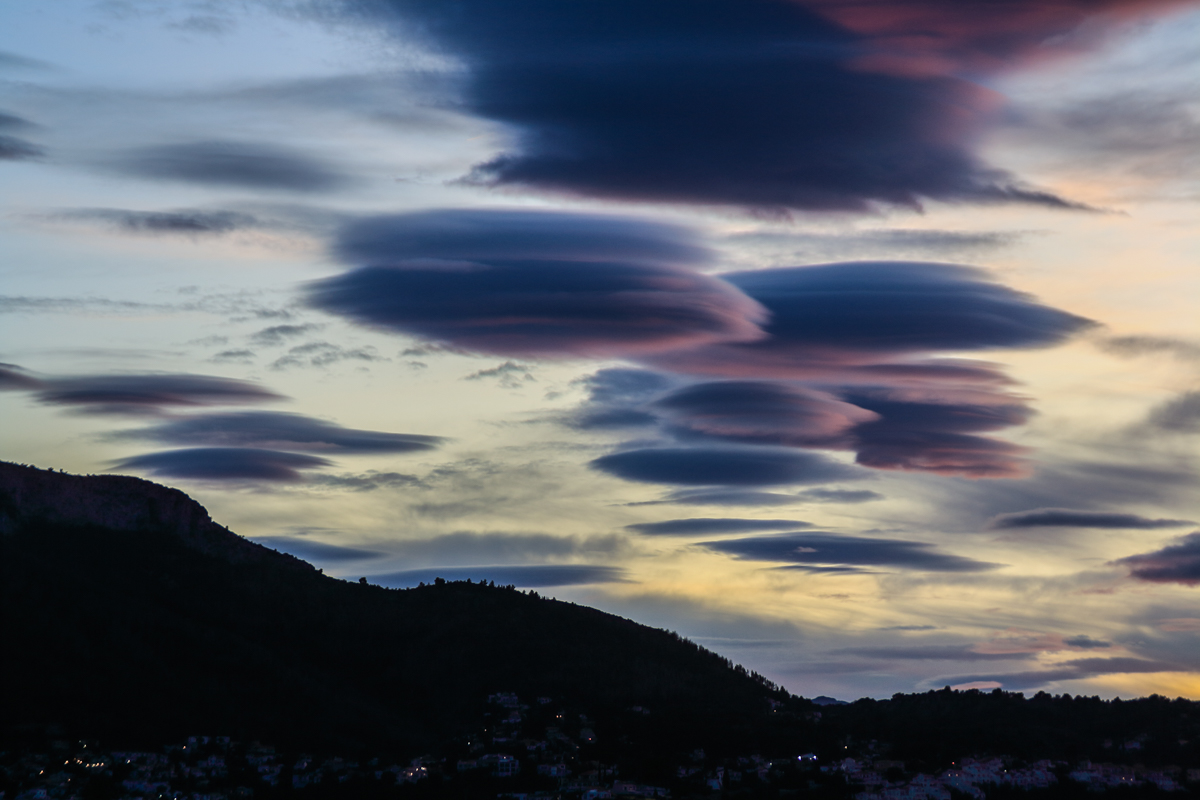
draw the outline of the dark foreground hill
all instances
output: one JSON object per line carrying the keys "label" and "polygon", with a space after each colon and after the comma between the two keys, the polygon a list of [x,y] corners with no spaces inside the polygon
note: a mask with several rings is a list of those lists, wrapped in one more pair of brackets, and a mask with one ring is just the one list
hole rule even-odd
{"label": "dark foreground hill", "polygon": [[57,725],[86,736],[159,742],[201,731],[299,746],[348,748],[417,747],[475,729],[488,694],[502,691],[549,697],[606,715],[639,705],[654,710],[643,727],[646,740],[695,747],[752,738],[769,711],[768,698],[785,699],[789,695],[678,636],[598,611],[505,588],[456,581],[401,591],[337,580],[299,560],[247,541],[211,521],[203,508],[179,491],[127,476],[76,476],[0,462],[0,586],[7,688],[0,695],[0,717],[8,726]]}
{"label": "dark foreground hill", "polygon": [[[509,729],[572,749],[581,775],[588,764],[621,763],[624,775],[679,776],[678,797],[689,785],[701,792],[717,768],[749,772],[771,763],[760,797],[780,797],[796,788],[822,786],[840,796],[852,790],[851,774],[817,769],[853,757],[902,781],[916,772],[934,773],[967,756],[1005,755],[1027,765],[1043,759],[1200,767],[1200,702],[1153,697],[1122,702],[1061,695],[946,690],[818,708],[678,636],[595,610],[494,586],[453,581],[400,591],[332,579],[303,561],[247,541],[212,521],[204,509],[181,492],[134,478],[73,476],[0,462],[0,656],[5,678],[0,691],[0,746],[26,747],[41,735],[99,739],[111,746],[157,746],[200,733],[273,743],[291,752],[471,754],[519,746]],[[514,725],[500,722],[508,713],[487,698],[501,692],[551,700]],[[796,755],[812,752],[818,761],[796,763]],[[600,736],[588,745],[585,727]],[[574,744],[553,738],[560,729]]]}

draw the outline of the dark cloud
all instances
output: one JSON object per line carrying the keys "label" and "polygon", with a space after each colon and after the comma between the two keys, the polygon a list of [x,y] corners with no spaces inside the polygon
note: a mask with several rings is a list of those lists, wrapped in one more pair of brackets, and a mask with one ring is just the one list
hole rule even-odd
{"label": "dark cloud", "polygon": [[47,62],[36,59],[26,57],[13,53],[5,51],[0,51],[0,69],[35,69],[39,70],[52,69],[52,65]]}
{"label": "dark cloud", "polygon": [[707,549],[728,554],[740,559],[789,563],[810,568],[850,569],[875,566],[934,572],[977,572],[995,569],[1001,565],[938,552],[934,545],[922,542],[843,536],[819,533],[785,534],[707,542],[697,545]]}
{"label": "dark cloud", "polygon": [[[738,205],[761,208],[868,210],[879,203],[919,207],[923,198],[1071,206],[1051,194],[1031,190],[977,159],[971,148],[993,115],[995,100],[986,90],[942,71],[915,73],[864,67],[866,57],[879,55],[874,32],[858,32],[823,6],[812,10],[797,2],[661,0],[648,4],[634,0],[520,0],[500,6],[480,0],[391,0],[407,33],[418,30],[467,67],[457,100],[470,112],[508,125],[515,135],[511,150],[474,169],[473,181],[608,198]],[[923,38],[923,24],[906,41]]]}
{"label": "dark cloud", "polygon": [[334,545],[301,537],[275,536],[277,537],[261,537],[254,539],[259,543],[279,551],[287,553],[308,561],[329,562],[356,561],[380,558],[383,554],[377,551]]}
{"label": "dark cloud", "polygon": [[329,466],[333,463],[317,456],[254,448],[196,448],[157,452],[120,460],[114,464],[115,468],[140,470],[155,476],[216,481],[244,481],[299,482],[305,480],[300,470]]}
{"label": "dark cloud", "polygon": [[285,398],[255,383],[220,377],[187,374],[118,374],[106,375],[57,377],[38,379],[36,385],[20,387],[34,390],[37,402],[47,405],[68,406],[89,414],[154,414],[166,408],[240,404],[281,400]]}
{"label": "dark cloud", "polygon": [[305,154],[273,144],[213,140],[152,146],[132,150],[109,163],[111,167],[125,174],[143,178],[276,191],[325,192],[342,188],[350,183],[350,179],[326,163]]}
{"label": "dark cloud", "polygon": [[980,398],[994,402],[957,403],[949,402],[915,402],[891,399],[890,392],[855,392],[844,394],[844,399],[878,415],[878,419],[860,424],[850,433],[857,463],[875,468],[914,470],[972,477],[1018,477],[1026,474],[1025,449],[1005,441],[977,435],[981,432],[994,431],[1024,423],[1033,413],[1031,408],[1022,402],[995,403],[995,398]]}
{"label": "dark cloud", "polygon": [[709,259],[687,230],[644,221],[603,216],[528,211],[448,210],[369,219],[350,225],[341,234],[336,250],[342,260],[366,264],[349,272],[310,284],[307,292],[309,305],[366,325],[449,344],[466,350],[514,356],[627,355],[715,341],[743,341],[761,337],[762,308],[725,282],[690,270]]}
{"label": "dark cloud", "polygon": [[766,338],[750,343],[712,345],[650,359],[657,365],[676,370],[736,377],[819,379],[844,383],[903,385],[935,382],[941,385],[996,386],[1010,382],[995,366],[985,362],[930,358],[930,353],[1011,348],[1036,348],[1059,344],[1074,334],[1094,326],[1091,321],[1038,303],[1034,298],[994,282],[981,269],[951,264],[908,262],[851,262],[725,274],[721,276],[766,307],[770,314]]}
{"label": "dark cloud", "polygon": [[463,377],[463,380],[469,380],[476,381],[495,378],[501,387],[510,389],[521,388],[524,383],[537,382],[530,367],[510,360],[494,367],[480,370]]}
{"label": "dark cloud", "polygon": [[858,503],[883,499],[883,495],[867,490],[849,490],[814,488],[791,494],[743,490],[715,489],[677,490],[670,493],[660,500],[629,503],[630,506],[651,505],[704,505],[727,506],[778,506],[802,503]]}
{"label": "dark cloud", "polygon": [[926,646],[911,646],[851,648],[833,651],[840,654],[845,653],[873,659],[892,660],[931,660],[976,661],[1026,659],[1030,657],[1030,653],[993,653],[977,652],[967,645],[930,645]]}
{"label": "dark cloud", "polygon": [[857,0],[851,4],[840,0],[800,0],[804,5],[866,38],[864,50],[855,63],[859,69],[902,75],[977,74],[1010,69],[1026,58],[1045,58],[1050,55],[1074,52],[1102,41],[1107,28],[1126,18],[1153,13],[1179,5],[1175,0],[1066,0],[1049,4],[1038,0],[1012,0],[998,5],[988,0]]}
{"label": "dark cloud", "polygon": [[36,128],[35,124],[21,117],[0,111],[0,131],[25,130]]}
{"label": "dark cloud", "polygon": [[812,527],[811,523],[796,520],[774,519],[704,518],[692,518],[626,525],[626,529],[642,534],[651,535],[682,535],[732,533],[785,529],[792,530]]}
{"label": "dark cloud", "polygon": [[438,577],[448,580],[464,580],[489,581],[502,585],[513,585],[524,588],[534,588],[620,582],[627,582],[624,570],[616,567],[595,565],[514,565],[506,566],[450,567],[409,570],[378,575],[367,576],[370,582],[391,587],[412,587],[422,582],[431,583]]}
{"label": "dark cloud", "polygon": [[285,324],[270,326],[254,333],[250,338],[251,342],[258,345],[279,345],[288,339],[304,335],[321,329],[321,325],[308,323],[304,324]]}
{"label": "dark cloud", "polygon": [[938,263],[883,261],[841,263],[735,273],[722,276],[767,307],[772,315],[768,330],[774,340],[839,350],[881,352],[1043,347],[1060,343],[1070,335],[1093,325],[1090,321],[1041,304],[1028,295],[991,281],[986,272],[972,267]]}
{"label": "dark cloud", "polygon": [[221,235],[235,231],[261,227],[263,223],[253,215],[231,211],[212,211],[189,209],[166,211],[149,211],[103,208],[66,210],[55,215],[58,219],[100,223],[109,225],[124,233],[137,234],[176,234],[193,236],[206,235]]}
{"label": "dark cloud", "polygon": [[1013,246],[1026,234],[1021,232],[993,231],[965,231],[926,229],[876,229],[834,233],[814,232],[786,232],[762,231],[735,234],[724,240],[735,247],[738,255],[744,255],[747,249],[761,257],[768,257],[776,263],[813,263],[833,259],[860,258],[926,258],[932,256],[940,258],[966,256]]}
{"label": "dark cloud", "polygon": [[678,437],[692,436],[722,439],[749,444],[781,445],[804,447],[844,447],[847,443],[846,432],[857,425],[877,419],[877,414],[822,392],[777,382],[757,381],[725,381],[696,384],[677,390],[654,401],[653,407],[663,412],[669,430]]}
{"label": "dark cloud", "polygon": [[221,351],[213,355],[210,361],[217,363],[251,363],[256,356],[255,352],[247,349],[234,349]]}
{"label": "dark cloud", "polygon": [[1166,519],[1153,519],[1133,514],[1053,508],[1041,508],[1027,511],[997,515],[986,524],[987,529],[1006,529],[1036,527],[1073,527],[1127,529],[1154,529],[1187,526],[1194,523],[1188,520]]}
{"label": "dark cloud", "polygon": [[1097,346],[1104,351],[1117,356],[1131,358],[1152,355],[1168,355],[1186,361],[1200,361],[1200,345],[1193,341],[1171,337],[1144,335],[1127,335],[1096,339]]}
{"label": "dark cloud", "polygon": [[328,342],[320,341],[307,343],[290,348],[286,354],[277,359],[270,365],[272,369],[283,369],[291,367],[312,367],[321,368],[344,361],[356,361],[371,362],[388,361],[385,357],[380,356],[374,347],[347,348]]}
{"label": "dark cloud", "polygon": [[0,134],[0,160],[9,160],[14,161],[35,159],[45,155],[44,150],[38,146],[24,139],[18,137]]}
{"label": "dark cloud", "polygon": [[0,390],[29,391],[35,390],[44,386],[44,382],[18,365],[4,363],[0,363]]}
{"label": "dark cloud", "polygon": [[854,504],[884,499],[884,495],[868,490],[848,490],[817,488],[801,491],[795,496],[802,502],[838,503]]}
{"label": "dark cloud", "polygon": [[1178,538],[1175,543],[1156,551],[1119,559],[1112,563],[1128,566],[1132,577],[1143,581],[1159,583],[1178,583],[1190,586],[1200,585],[1200,531]]}
{"label": "dark cloud", "polygon": [[319,474],[311,476],[308,481],[310,484],[357,491],[371,491],[383,488],[429,488],[418,476],[393,472],[379,472],[372,469],[360,474],[346,473],[338,475]]}
{"label": "dark cloud", "polygon": [[1176,433],[1190,433],[1200,431],[1200,391],[1189,391],[1182,394],[1152,409],[1146,420],[1151,427],[1161,430]]}
{"label": "dark cloud", "polygon": [[116,439],[149,440],[171,445],[226,448],[231,447],[248,447],[331,454],[398,453],[432,450],[445,441],[443,437],[351,429],[326,421],[294,413],[267,411],[252,411],[206,414],[177,418],[147,427],[115,433],[110,436]]}
{"label": "dark cloud", "polygon": [[956,685],[979,682],[997,682],[1006,690],[1020,690],[1033,688],[1060,681],[1084,679],[1103,675],[1120,674],[1138,674],[1177,671],[1185,668],[1176,663],[1132,658],[1088,658],[1064,662],[1052,668],[1015,673],[984,674],[938,679],[937,684]]}
{"label": "dark cloud", "polygon": [[623,553],[629,545],[626,537],[614,535],[578,536],[557,536],[539,533],[480,533],[469,531],[460,531],[424,539],[394,542],[392,549],[411,564],[438,565],[470,563],[507,564],[519,564],[534,560],[550,560],[601,555],[611,556]]}
{"label": "dark cloud", "polygon": [[631,450],[600,457],[590,462],[590,467],[624,479],[643,482],[692,485],[757,486],[816,483],[861,478],[865,475],[852,467],[812,454],[765,448],[697,448],[656,448]]}
{"label": "dark cloud", "polygon": [[1080,635],[1070,638],[1064,639],[1064,644],[1074,648],[1089,649],[1104,649],[1112,647],[1112,643],[1107,641],[1093,639],[1086,635]]}
{"label": "dark cloud", "polygon": [[618,429],[650,426],[658,423],[658,415],[641,407],[657,395],[679,382],[671,376],[648,370],[624,368],[607,368],[578,380],[576,384],[586,387],[589,398],[578,408],[562,420],[569,426],[584,430]]}
{"label": "dark cloud", "polygon": [[[723,430],[744,441],[856,450],[858,463],[875,468],[917,470],[974,477],[1016,477],[1026,472],[1022,448],[981,434],[1025,423],[1032,412],[1025,400],[1005,391],[1010,381],[994,363],[935,357],[938,352],[1051,346],[1093,325],[1090,321],[1038,303],[1033,298],[991,281],[981,270],[957,265],[902,262],[857,262],[737,273],[723,276],[768,309],[767,338],[750,343],[722,343],[642,357],[656,366],[681,372],[750,379],[725,385],[724,394],[741,393],[709,408],[701,405],[699,421],[680,420],[683,430],[710,433]],[[763,378],[802,380],[819,384],[821,392],[765,382]],[[819,420],[833,423],[840,416],[841,424],[803,426]],[[695,387],[681,390],[683,396],[707,391]]]}

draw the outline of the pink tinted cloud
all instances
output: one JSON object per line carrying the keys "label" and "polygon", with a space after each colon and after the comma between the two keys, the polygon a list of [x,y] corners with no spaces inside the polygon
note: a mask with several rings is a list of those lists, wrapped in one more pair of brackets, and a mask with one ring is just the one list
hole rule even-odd
{"label": "pink tinted cloud", "polygon": [[801,4],[867,39],[867,49],[853,64],[865,71],[912,77],[970,73],[993,73],[1052,57],[1079,52],[1103,40],[1106,34],[1121,23],[1196,3],[1191,0],[1003,0],[798,0]]}

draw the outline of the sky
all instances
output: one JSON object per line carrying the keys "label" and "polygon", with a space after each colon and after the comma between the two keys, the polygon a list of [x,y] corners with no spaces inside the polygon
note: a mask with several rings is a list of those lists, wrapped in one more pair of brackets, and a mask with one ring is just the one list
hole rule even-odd
{"label": "sky", "polygon": [[947,686],[1112,696],[1200,696],[1200,3],[1159,0],[346,0],[11,0],[0,14],[0,459],[75,472],[132,474],[185,490],[232,530],[345,578],[404,588],[439,577],[505,583],[675,631],[805,696],[880,697]]}

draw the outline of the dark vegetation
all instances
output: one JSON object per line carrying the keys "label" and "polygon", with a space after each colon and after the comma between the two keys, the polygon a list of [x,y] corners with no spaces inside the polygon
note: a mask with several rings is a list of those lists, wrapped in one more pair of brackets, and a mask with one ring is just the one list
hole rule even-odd
{"label": "dark vegetation", "polygon": [[[6,680],[0,696],[0,749],[42,738],[99,739],[109,748],[154,748],[201,733],[272,743],[285,752],[318,752],[392,759],[434,753],[452,761],[471,753],[493,722],[487,696],[500,691],[553,699],[542,713],[563,713],[562,731],[578,741],[581,713],[598,736],[578,758],[619,766],[623,777],[665,781],[701,747],[708,766],[755,753],[774,760],[814,751],[823,765],[848,757],[904,761],[907,772],[936,771],[967,755],[1003,755],[1019,761],[1084,760],[1200,767],[1200,703],[1159,697],[1107,702],[1097,698],[947,690],[819,708],[683,638],[599,611],[483,583],[453,582],[396,590],[333,579],[281,553],[247,553],[245,540],[226,558],[220,539],[183,536],[167,522],[124,530],[26,513],[12,476],[44,482],[39,496],[52,496],[55,480],[74,480],[71,503],[79,500],[79,478],[0,463],[0,636]],[[772,785],[806,792],[826,785],[792,769]],[[401,788],[415,797],[432,790],[423,783]],[[370,797],[374,789],[362,785],[355,796]]]}

